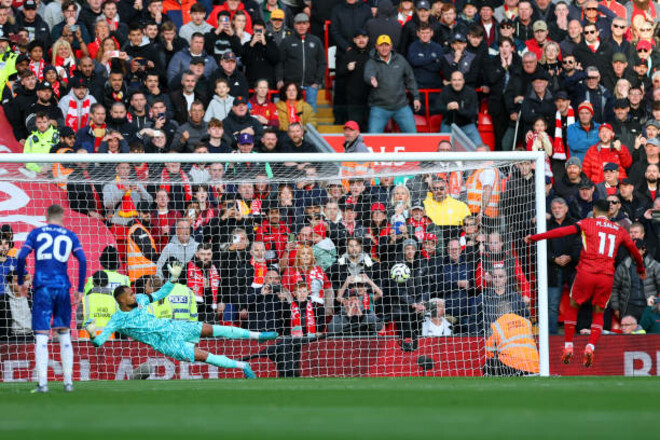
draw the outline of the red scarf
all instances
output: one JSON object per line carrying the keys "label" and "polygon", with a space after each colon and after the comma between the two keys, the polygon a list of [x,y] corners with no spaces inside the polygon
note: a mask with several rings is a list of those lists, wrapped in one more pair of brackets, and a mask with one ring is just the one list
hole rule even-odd
{"label": "red scarf", "polygon": [[431,222],[429,218],[425,216],[420,220],[416,220],[411,216],[408,220],[408,224],[413,227],[413,234],[420,242],[423,241],[426,233],[426,229]]}
{"label": "red scarf", "polygon": [[43,59],[36,63],[34,61],[30,60],[29,65],[30,70],[34,73],[37,78],[38,82],[43,80],[43,70],[45,66],[45,63]]}
{"label": "red scarf", "polygon": [[[181,179],[184,184],[185,200],[188,201],[192,200],[192,188],[189,182],[187,175],[180,169],[179,174]],[[161,181],[163,182],[160,187],[161,190],[165,190],[170,195],[171,184],[170,186],[170,176],[169,171],[164,167],[161,176]]]}
{"label": "red scarf", "polygon": [[301,122],[298,113],[296,109],[296,102],[292,105],[289,104],[288,100],[286,103],[289,120],[289,124]]}
{"label": "red scarf", "polygon": [[60,82],[58,81],[53,82],[55,83],[51,83],[51,87],[52,85],[54,95],[59,99],[61,97],[60,92]]}
{"label": "red scarf", "polygon": [[503,5],[506,17],[510,20],[514,20],[517,16],[517,7],[515,8],[515,12],[514,10],[510,10],[506,4]]}
{"label": "red scarf", "polygon": [[[102,141],[105,136],[107,129],[107,127],[105,123],[101,125],[97,126],[94,122],[90,122],[90,127],[94,136],[94,153],[98,153],[98,150]],[[85,108],[89,100],[90,99],[88,99],[83,102]],[[74,103],[73,99],[71,102]]]}
{"label": "red scarf", "polygon": [[86,180],[88,180],[91,187],[95,204],[95,210],[99,213],[103,213],[103,207],[100,196],[99,195],[94,184],[92,183],[91,178],[88,171],[84,169],[83,173],[83,177],[84,176]]}
{"label": "red scarf", "polygon": [[254,275],[252,283],[252,287],[257,288],[263,286],[264,282],[264,277],[267,270],[267,266],[266,262],[255,262],[253,258],[250,261],[254,269]]}
{"label": "red scarf", "polygon": [[[558,110],[556,113],[556,123],[554,135],[553,149],[553,153],[552,157],[557,160],[566,160],[568,157],[568,151],[565,147],[563,139],[562,124],[561,119],[561,115]],[[570,105],[567,114],[567,127],[575,122],[574,110]]]}
{"label": "red scarf", "polygon": [[[75,131],[87,125],[91,103],[89,95],[82,100],[82,107],[79,112],[77,98],[70,99],[68,102],[68,106],[65,118],[65,125],[71,128]],[[98,147],[95,142],[95,152]]]}
{"label": "red scarf", "polygon": [[149,176],[149,166],[146,162],[141,164],[136,164],[134,165],[134,169],[139,180],[144,181],[148,180]]}
{"label": "red scarf", "polygon": [[127,189],[121,182],[121,181],[118,175],[115,180],[116,180],[117,188],[124,193],[121,200],[120,209],[118,213],[119,217],[126,218],[132,218],[137,216],[136,208],[131,196],[132,191]]}
{"label": "red scarf", "polygon": [[[302,326],[300,308],[297,302],[293,301],[290,306],[291,316],[291,337],[304,337]],[[316,328],[314,311],[311,300],[306,300],[306,326],[307,336],[316,336]]]}
{"label": "red scarf", "polygon": [[204,295],[204,291],[207,287],[211,289],[213,298],[213,304],[217,303],[217,296],[220,279],[218,272],[214,265],[211,265],[208,271],[208,278],[205,278],[202,269],[197,266],[193,261],[188,263],[187,278],[188,282],[187,285],[192,291],[196,298],[201,298],[202,300],[197,302],[203,302]]}

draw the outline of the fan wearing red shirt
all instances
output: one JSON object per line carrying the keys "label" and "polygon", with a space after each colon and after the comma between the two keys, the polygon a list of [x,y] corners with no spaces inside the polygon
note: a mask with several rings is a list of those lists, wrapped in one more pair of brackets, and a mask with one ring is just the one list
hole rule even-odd
{"label": "fan wearing red shirt", "polygon": [[590,338],[584,352],[583,363],[584,367],[592,367],[595,346],[601,334],[604,320],[603,315],[611,294],[615,270],[615,258],[620,245],[624,246],[635,261],[638,274],[642,280],[647,276],[641,255],[624,228],[608,220],[609,203],[605,200],[594,201],[593,212],[594,217],[581,220],[573,225],[559,228],[543,233],[525,237],[525,243],[534,242],[545,239],[557,238],[580,233],[582,238],[582,250],[577,267],[577,273],[570,292],[570,306],[566,313],[565,324],[565,345],[561,359],[564,364],[570,363],[573,355],[573,340],[579,307],[591,299],[593,310]]}
{"label": "fan wearing red shirt", "polygon": [[272,205],[267,208],[267,219],[262,222],[255,230],[256,235],[254,240],[264,242],[266,249],[266,259],[269,264],[277,263],[284,253],[290,231],[288,227],[281,219],[280,210],[279,205]]}

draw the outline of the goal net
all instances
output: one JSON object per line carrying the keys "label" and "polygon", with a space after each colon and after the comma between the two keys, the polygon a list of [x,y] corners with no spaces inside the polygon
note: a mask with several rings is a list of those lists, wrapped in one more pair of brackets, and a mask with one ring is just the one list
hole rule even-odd
{"label": "goal net", "polygon": [[[84,297],[76,304],[78,269],[76,258],[69,258],[72,306],[70,327],[74,348],[74,380],[179,379],[241,377],[240,370],[225,370],[204,364],[175,361],[117,332],[99,349],[91,344],[82,323],[91,318],[101,330],[118,307],[111,293],[120,285],[129,285],[138,294],[151,294],[163,286],[168,264],[179,260],[185,267],[175,290],[165,299],[149,305],[148,310],[161,319],[193,321],[280,333],[279,340],[266,342],[201,338],[198,348],[248,362],[259,377],[336,376],[474,376],[517,373],[548,374],[545,268],[536,261],[545,244],[525,245],[524,236],[545,229],[544,176],[533,176],[538,153],[326,154],[288,155],[72,155],[2,155],[0,167],[0,257],[4,280],[0,306],[0,380],[7,382],[35,380],[32,275],[26,277],[27,298],[17,286],[17,258],[29,231],[46,224],[45,210],[54,203],[65,208],[64,226],[77,234],[88,261]],[[49,380],[61,380],[62,371],[56,334],[51,335]],[[33,274],[38,252],[66,257],[67,250],[54,244],[48,249],[36,248],[27,259],[27,273]],[[513,327],[518,342],[511,345]]]}

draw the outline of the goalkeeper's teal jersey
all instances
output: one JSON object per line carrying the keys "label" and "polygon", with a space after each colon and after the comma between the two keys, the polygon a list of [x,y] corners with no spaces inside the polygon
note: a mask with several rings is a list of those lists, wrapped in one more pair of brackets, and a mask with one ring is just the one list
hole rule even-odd
{"label": "goalkeeper's teal jersey", "polygon": [[[174,287],[173,283],[167,282],[162,288],[150,296],[141,294],[136,295],[138,307],[128,312],[118,311],[114,313],[102,333],[95,337],[92,341],[94,345],[99,346],[105,343],[113,332],[118,332],[135,340],[149,345],[157,351],[181,360],[195,360],[190,358],[191,347],[186,342],[191,343],[199,341],[202,323],[195,322],[175,321],[168,319],[157,318],[147,311],[147,307],[151,302],[155,302],[167,297]],[[181,353],[183,344],[185,346],[185,353]]]}

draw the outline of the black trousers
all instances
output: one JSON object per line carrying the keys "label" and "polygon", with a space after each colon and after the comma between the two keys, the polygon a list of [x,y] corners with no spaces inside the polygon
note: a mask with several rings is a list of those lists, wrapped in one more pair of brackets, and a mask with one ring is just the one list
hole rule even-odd
{"label": "black trousers", "polygon": [[484,376],[525,376],[530,374],[530,373],[516,369],[506,365],[496,358],[491,358],[486,360],[486,363],[484,364],[483,371]]}

